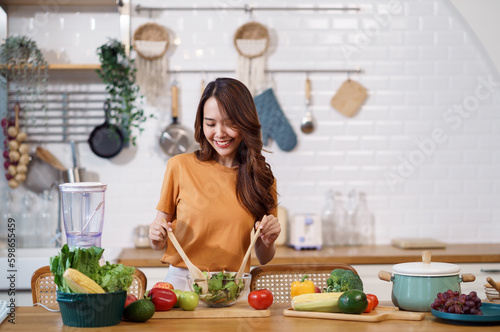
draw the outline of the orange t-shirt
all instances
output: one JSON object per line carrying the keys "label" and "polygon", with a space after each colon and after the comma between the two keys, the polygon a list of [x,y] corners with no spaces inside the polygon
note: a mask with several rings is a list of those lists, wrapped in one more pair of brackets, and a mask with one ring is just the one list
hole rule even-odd
{"label": "orange t-shirt", "polygon": [[[157,210],[173,215],[172,226],[175,236],[191,262],[203,271],[220,271],[224,269],[228,271],[238,271],[250,243],[251,235],[255,221],[251,214],[242,207],[236,196],[236,183],[237,169],[225,167],[214,161],[203,162],[198,160],[193,152],[175,156],[169,159],[164,178]],[[169,240],[161,261],[177,267],[186,267],[184,262]],[[246,271],[250,271],[250,260],[248,260]],[[277,208],[270,212],[276,216]]]}

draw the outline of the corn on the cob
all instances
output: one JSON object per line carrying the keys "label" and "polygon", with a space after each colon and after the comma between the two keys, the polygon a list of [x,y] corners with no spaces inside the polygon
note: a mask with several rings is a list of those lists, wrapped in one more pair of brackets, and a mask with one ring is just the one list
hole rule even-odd
{"label": "corn on the cob", "polygon": [[72,268],[69,268],[64,271],[63,277],[66,282],[71,290],[75,293],[83,293],[87,294],[100,293],[106,293],[101,286],[100,286],[93,280],[84,274],[77,270]]}
{"label": "corn on the cob", "polygon": [[344,293],[340,292],[330,292],[328,293],[314,293],[298,295],[292,298],[291,304],[293,309],[299,311],[331,312],[340,312],[338,305],[339,297]]}

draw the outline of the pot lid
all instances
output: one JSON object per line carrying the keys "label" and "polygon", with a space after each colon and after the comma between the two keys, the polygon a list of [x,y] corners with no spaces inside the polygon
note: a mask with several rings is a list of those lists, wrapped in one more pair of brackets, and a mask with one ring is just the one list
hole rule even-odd
{"label": "pot lid", "polygon": [[436,276],[455,275],[460,272],[460,267],[457,265],[448,263],[430,262],[432,263],[415,262],[410,263],[405,263],[397,264],[393,266],[393,270],[394,274],[413,276]]}
{"label": "pot lid", "polygon": [[413,276],[436,276],[457,275],[460,271],[460,267],[456,264],[433,262],[431,262],[431,251],[422,251],[422,262],[417,262],[405,263],[397,264],[393,266],[393,271],[395,274]]}
{"label": "pot lid", "polygon": [[73,183],[64,183],[59,185],[61,192],[103,192],[107,189],[107,185],[104,184],[99,182],[75,182]]}

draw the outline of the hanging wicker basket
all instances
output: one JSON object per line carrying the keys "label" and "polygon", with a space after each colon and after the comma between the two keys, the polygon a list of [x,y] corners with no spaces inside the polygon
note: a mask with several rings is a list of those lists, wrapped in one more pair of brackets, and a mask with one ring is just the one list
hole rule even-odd
{"label": "hanging wicker basket", "polygon": [[167,29],[164,27],[155,23],[147,23],[138,27],[133,36],[133,46],[134,48],[140,56],[146,59],[151,60],[157,59],[163,56],[167,51],[169,44],[169,35]]}
{"label": "hanging wicker basket", "polygon": [[234,36],[233,43],[239,54],[250,59],[261,56],[266,52],[269,46],[269,41],[270,39],[268,29],[263,25],[257,22],[250,22],[241,26],[236,32]]}

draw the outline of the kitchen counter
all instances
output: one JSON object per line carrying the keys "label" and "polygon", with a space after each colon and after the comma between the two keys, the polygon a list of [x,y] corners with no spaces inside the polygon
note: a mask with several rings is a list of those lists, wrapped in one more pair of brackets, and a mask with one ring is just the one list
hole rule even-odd
{"label": "kitchen counter", "polygon": [[[128,331],[146,330],[151,331],[235,331],[244,330],[252,331],[256,330],[263,331],[297,331],[301,332],[313,330],[320,331],[338,330],[355,331],[415,331],[436,332],[451,329],[458,332],[482,331],[480,332],[498,331],[498,325],[477,326],[452,324],[437,318],[427,312],[423,321],[388,320],[380,322],[359,322],[322,319],[287,317],[283,316],[283,310],[287,308],[286,304],[275,305],[271,306],[271,316],[262,318],[220,318],[198,319],[151,319],[145,323],[122,322],[105,330]],[[6,319],[0,327],[2,331],[20,330],[25,331],[88,331],[88,328],[76,328],[64,326],[60,313],[51,313],[40,307],[18,307],[16,311],[15,324],[9,323]]]}
{"label": "kitchen counter", "polygon": [[[376,245],[374,246],[366,246],[324,247],[320,250],[296,250],[290,247],[278,246],[274,259],[268,264],[309,263],[343,263],[351,265],[356,264],[393,264],[417,261],[421,261],[422,249],[400,249],[390,245]],[[495,263],[500,262],[500,243],[498,244],[448,244],[445,249],[431,249],[432,261],[451,263]],[[123,248],[118,257],[118,262],[128,266],[143,267],[166,267],[160,261],[164,250],[157,251],[150,249]],[[250,261],[252,266],[261,265],[253,254]]]}

